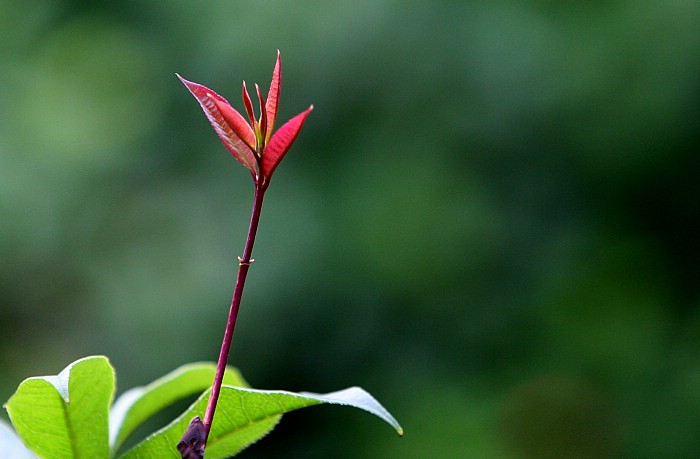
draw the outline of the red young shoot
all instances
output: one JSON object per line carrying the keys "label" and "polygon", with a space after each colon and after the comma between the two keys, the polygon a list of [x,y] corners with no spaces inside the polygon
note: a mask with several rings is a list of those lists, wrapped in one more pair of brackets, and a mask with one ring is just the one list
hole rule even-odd
{"label": "red young shoot", "polygon": [[[252,173],[255,187],[253,206],[249,229],[244,249],[243,255],[239,260],[238,272],[229,313],[210,396],[204,417],[203,426],[205,432],[203,441],[199,433],[193,444],[191,428],[183,437],[183,450],[191,451],[195,449],[203,452],[210,432],[227,362],[246,277],[252,261],[252,252],[261,212],[265,190],[269,185],[272,174],[295,140],[313,106],[298,114],[273,133],[278,110],[281,87],[281,60],[279,50],[266,102],[258,85],[256,91],[259,100],[260,118],[256,120],[251,100],[244,81],[242,92],[243,103],[250,123],[222,97],[208,88],[178,76],[196,99],[222,142],[235,158]],[[198,425],[199,420],[193,420],[194,425]]]}

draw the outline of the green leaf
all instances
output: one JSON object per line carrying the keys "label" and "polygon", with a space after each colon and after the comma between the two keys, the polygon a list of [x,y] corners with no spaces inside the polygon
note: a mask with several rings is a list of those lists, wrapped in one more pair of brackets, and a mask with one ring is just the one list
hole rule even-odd
{"label": "green leaf", "polygon": [[[143,387],[134,388],[121,395],[114,404],[110,416],[110,444],[113,452],[116,452],[126,439],[141,425],[154,415],[166,407],[186,397],[200,393],[211,385],[216,371],[216,365],[212,363],[193,363],[182,366],[168,374]],[[225,384],[242,387],[249,387],[236,368],[227,367],[224,377]]]}
{"label": "green leaf", "polygon": [[307,392],[302,392],[298,394],[311,400],[316,400],[320,403],[325,403],[350,406],[364,410],[380,418],[389,424],[395,429],[399,436],[403,436],[403,429],[393,416],[372,396],[362,388],[355,386],[342,390],[326,394],[319,394]]}
{"label": "green leaf", "polygon": [[14,459],[37,459],[37,456],[32,453],[22,442],[21,440],[8,424],[4,420],[0,419],[0,450],[4,456]]}
{"label": "green leaf", "polygon": [[22,382],[17,390],[5,405],[17,433],[28,447],[40,457],[48,459],[54,458],[61,459],[74,457],[109,458],[108,430],[108,410],[114,394],[115,384],[114,371],[106,357],[94,356],[77,360],[55,376],[29,378]]}
{"label": "green leaf", "polygon": [[[206,459],[222,459],[236,454],[271,431],[284,413],[310,406],[326,403],[353,406],[374,414],[388,423],[402,436],[403,430],[397,422],[370,394],[357,386],[329,394],[295,393],[280,391],[266,391],[223,386],[206,449]],[[148,458],[152,457],[176,459],[180,457],[176,449],[177,444],[192,418],[196,415],[203,417],[209,395],[208,390],[184,413],[169,425],[154,434],[122,456],[126,459]]]}

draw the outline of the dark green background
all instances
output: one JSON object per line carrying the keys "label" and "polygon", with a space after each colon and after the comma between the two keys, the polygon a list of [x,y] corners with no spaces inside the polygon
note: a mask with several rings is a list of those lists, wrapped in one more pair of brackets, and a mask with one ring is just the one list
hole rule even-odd
{"label": "dark green background", "polygon": [[606,457],[671,458],[700,456],[700,247],[700,2],[690,1],[355,1],[351,2],[41,1],[4,0],[0,8],[0,398],[5,401],[24,377],[58,372],[71,361],[90,354],[107,354],[118,371],[119,390],[146,383],[185,362],[216,359],[249,216],[253,190],[249,175],[224,149],[175,73],[215,89],[240,110],[240,81],[268,86],[277,48],[283,52],[284,74],[280,121],[315,105],[299,139],[277,172],[269,190],[231,358],[255,387],[323,392],[358,384],[371,392],[402,422],[407,435],[400,441],[390,428],[365,413],[337,407],[319,407],[286,416],[279,429],[240,457],[371,458],[489,458]]}

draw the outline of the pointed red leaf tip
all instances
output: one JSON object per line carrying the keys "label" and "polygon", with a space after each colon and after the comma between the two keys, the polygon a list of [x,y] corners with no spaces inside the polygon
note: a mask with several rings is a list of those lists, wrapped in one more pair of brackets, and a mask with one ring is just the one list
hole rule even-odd
{"label": "pointed red leaf tip", "polygon": [[257,123],[252,106],[252,102],[247,89],[246,83],[247,82],[243,81],[242,88],[242,96],[244,104],[245,109],[249,117],[250,121],[250,125],[255,129],[256,123]]}
{"label": "pointed red leaf tip", "polygon": [[262,160],[262,175],[269,178],[276,168],[295,140],[305,121],[308,115],[313,109],[313,104],[308,109],[288,121],[274,133],[266,147]]}
{"label": "pointed red leaf tip", "polygon": [[278,112],[281,88],[281,55],[279,49],[277,52],[277,57],[267,98],[266,106],[267,118],[267,130],[265,134],[266,143],[270,140]]}
{"label": "pointed red leaf tip", "polygon": [[212,90],[202,85],[187,80],[176,74],[177,76],[197,100],[215,131],[224,145],[236,159],[255,175],[257,162],[255,154],[256,141],[254,132],[242,116],[222,97]]}

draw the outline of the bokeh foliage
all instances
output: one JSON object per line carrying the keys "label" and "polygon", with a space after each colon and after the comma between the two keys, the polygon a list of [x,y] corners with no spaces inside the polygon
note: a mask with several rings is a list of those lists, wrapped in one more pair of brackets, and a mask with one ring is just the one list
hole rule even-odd
{"label": "bokeh foliage", "polygon": [[363,457],[392,458],[455,457],[692,457],[700,455],[700,304],[698,283],[700,210],[700,2],[559,2],[431,2],[367,1],[347,2],[31,1],[5,0],[0,7],[0,317],[0,398],[5,401],[25,376],[53,374],[78,357],[106,353],[120,374],[119,391],[146,383],[184,363],[216,358],[252,199],[250,176],[223,148],[174,72],[210,86],[239,108],[240,81],[267,83],[278,47],[285,63],[280,120],[314,103],[315,109],[269,190],[231,358],[255,387],[323,392],[358,383],[378,397],[404,425],[406,437],[400,441],[366,416],[324,408],[290,415],[273,434],[241,457]]}

